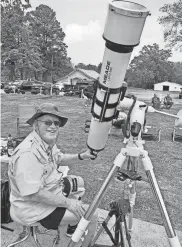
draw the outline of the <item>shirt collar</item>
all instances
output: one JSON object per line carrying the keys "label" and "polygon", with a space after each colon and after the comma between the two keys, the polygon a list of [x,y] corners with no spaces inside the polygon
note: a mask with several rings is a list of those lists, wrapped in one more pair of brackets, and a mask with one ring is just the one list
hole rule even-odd
{"label": "shirt collar", "polygon": [[[49,145],[41,138],[35,130],[33,130],[32,135],[34,139],[38,142],[39,142],[40,145],[44,151],[48,151],[46,150],[50,149]],[[52,149],[51,150],[53,149],[55,145],[54,145]]]}

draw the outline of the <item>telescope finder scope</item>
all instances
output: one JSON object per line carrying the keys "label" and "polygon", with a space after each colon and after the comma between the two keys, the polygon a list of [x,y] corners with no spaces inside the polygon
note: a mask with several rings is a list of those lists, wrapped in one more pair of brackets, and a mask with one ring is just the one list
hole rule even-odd
{"label": "telescope finder scope", "polygon": [[105,41],[105,50],[99,79],[92,107],[92,116],[89,133],[87,141],[87,145],[91,151],[99,152],[104,149],[107,141],[109,131],[111,126],[112,120],[115,114],[116,108],[121,99],[122,91],[124,87],[124,78],[130,59],[133,48],[139,44],[141,35],[145,22],[146,18],[149,14],[149,11],[143,6],[139,4],[127,1],[116,1],[112,0],[109,4],[105,27],[103,37]]}

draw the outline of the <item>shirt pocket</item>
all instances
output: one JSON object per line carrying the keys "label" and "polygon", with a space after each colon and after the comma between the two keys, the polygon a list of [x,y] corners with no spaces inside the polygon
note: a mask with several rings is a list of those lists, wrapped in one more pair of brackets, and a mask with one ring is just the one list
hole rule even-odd
{"label": "shirt pocket", "polygon": [[49,166],[45,166],[44,171],[43,180],[44,178],[44,186],[45,186],[47,190],[52,190],[52,189],[57,187],[59,186],[62,179],[62,174],[58,173],[53,167]]}
{"label": "shirt pocket", "polygon": [[53,170],[53,167],[49,164],[44,164],[43,171],[43,175],[42,175],[46,183],[46,180],[48,180],[48,178],[51,174]]}

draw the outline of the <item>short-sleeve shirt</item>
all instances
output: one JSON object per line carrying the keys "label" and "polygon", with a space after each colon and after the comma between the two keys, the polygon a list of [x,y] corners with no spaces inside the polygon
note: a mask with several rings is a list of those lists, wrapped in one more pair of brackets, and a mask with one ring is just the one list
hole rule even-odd
{"label": "short-sleeve shirt", "polygon": [[172,98],[170,96],[166,96],[165,99],[165,100],[167,103],[172,101]]}
{"label": "short-sleeve shirt", "polygon": [[31,201],[28,196],[38,192],[42,188],[56,195],[62,193],[63,187],[63,173],[57,170],[57,164],[56,157],[60,156],[59,163],[64,155],[59,150],[55,144],[51,151],[48,146],[40,137],[34,130],[26,138],[14,151],[9,164],[9,175],[11,190],[10,197],[11,207],[10,211],[16,218],[19,222],[24,223],[28,225],[36,222],[44,218],[55,210],[56,207],[49,205],[45,203],[35,201]]}

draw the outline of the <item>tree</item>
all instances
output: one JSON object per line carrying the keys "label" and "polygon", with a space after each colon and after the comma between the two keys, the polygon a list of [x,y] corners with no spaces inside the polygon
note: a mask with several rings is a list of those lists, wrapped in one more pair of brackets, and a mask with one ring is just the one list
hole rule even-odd
{"label": "tree", "polygon": [[65,34],[62,29],[59,22],[56,19],[56,15],[54,11],[48,6],[42,4],[37,7],[35,11],[28,12],[26,16],[27,24],[32,28],[35,38],[38,43],[42,57],[42,60],[44,69],[43,76],[43,80],[49,80],[51,76],[53,82],[56,76],[64,76],[65,68],[72,71],[72,66],[70,60],[67,56],[67,46],[64,42]]}
{"label": "tree", "polygon": [[172,81],[176,82],[177,83],[182,85],[182,62],[175,62],[173,68],[174,66],[174,77]]}
{"label": "tree", "polygon": [[173,63],[167,60],[170,58],[172,54],[171,50],[158,49],[160,47],[156,44],[151,45],[145,46],[144,46],[142,50],[140,51],[139,56],[134,57],[134,58],[131,62],[128,70],[127,71],[125,79],[128,83],[129,86],[133,86],[137,87],[148,88],[150,89],[153,88],[153,84],[167,80],[171,81],[174,75],[173,67]]}
{"label": "tree", "polygon": [[75,68],[77,68],[89,70],[93,70],[97,72],[97,66],[95,65],[90,64],[86,65],[83,63],[77,63],[79,64],[75,65]]}
{"label": "tree", "polygon": [[160,7],[160,11],[164,13],[164,15],[158,19],[160,24],[162,24],[164,27],[164,38],[167,43],[168,43],[170,48],[176,47],[174,48],[178,49],[182,49],[182,0],[178,0],[178,1],[171,4],[165,4],[161,9]]}
{"label": "tree", "polygon": [[8,79],[13,82],[17,76],[21,79],[26,79],[31,73],[35,73],[42,70],[40,55],[39,50],[34,39],[32,37],[32,31],[25,23],[25,9],[30,7],[29,1],[25,1],[25,3],[19,0],[10,1],[6,0],[7,1],[2,1],[1,5],[2,15],[2,70],[7,69],[9,70],[9,74]]}
{"label": "tree", "polygon": [[27,9],[31,7],[30,1],[28,0],[1,0],[1,10],[4,10],[2,9],[9,7],[7,8],[12,8],[14,6],[18,6],[16,5],[20,6],[20,7],[22,10]]}
{"label": "tree", "polygon": [[103,63],[99,63],[97,67],[97,71],[100,75],[102,64]]}
{"label": "tree", "polygon": [[75,68],[77,68],[89,70],[93,70],[100,74],[102,63],[99,63],[98,66],[90,64],[86,65],[83,63],[78,63],[79,64],[75,65]]}

